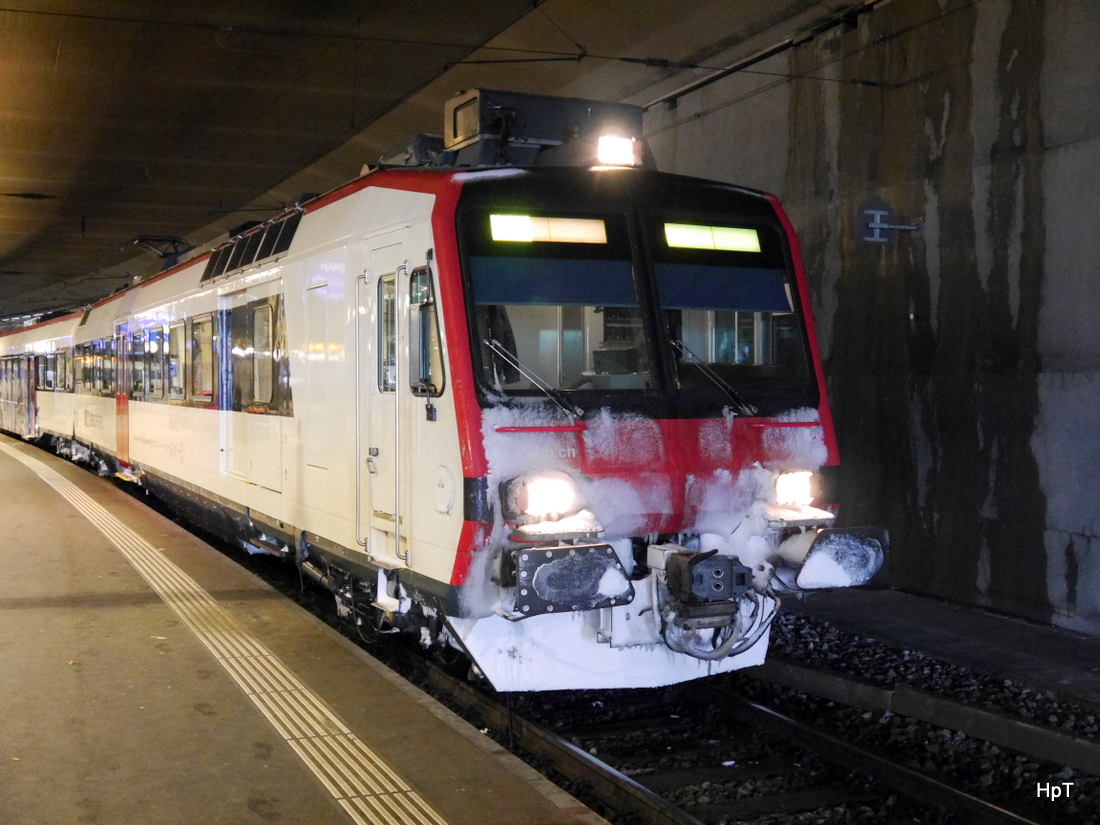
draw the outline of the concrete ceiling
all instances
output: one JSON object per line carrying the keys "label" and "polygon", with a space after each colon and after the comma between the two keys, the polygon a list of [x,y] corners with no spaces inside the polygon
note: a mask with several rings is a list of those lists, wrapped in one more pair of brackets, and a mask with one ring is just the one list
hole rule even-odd
{"label": "concrete ceiling", "polygon": [[[268,217],[306,191],[321,192],[340,184],[408,134],[441,130],[443,100],[463,88],[487,87],[645,103],[793,35],[799,35],[868,0],[694,0],[601,0],[446,0],[341,0],[156,3],[127,0],[8,0],[0,10],[0,317],[75,306],[105,295],[132,277],[160,268],[155,256],[141,256],[133,241],[140,236],[184,236],[193,244],[207,243],[243,220]],[[699,68],[635,62],[647,58],[691,64]]]}

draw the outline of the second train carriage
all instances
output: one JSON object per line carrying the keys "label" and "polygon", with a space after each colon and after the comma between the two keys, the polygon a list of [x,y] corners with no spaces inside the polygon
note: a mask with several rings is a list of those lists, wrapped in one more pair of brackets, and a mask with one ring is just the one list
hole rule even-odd
{"label": "second train carriage", "polygon": [[[404,166],[381,168],[272,220],[240,230],[227,243],[75,314],[0,336],[0,427],[28,438],[49,437],[63,452],[150,488],[207,528],[234,538],[250,551],[284,555],[335,595],[339,612],[360,625],[416,632],[425,644],[458,649],[501,691],[661,685],[760,663],[781,591],[864,583],[881,564],[886,535],[878,530],[833,530],[833,514],[816,506],[815,470],[838,459],[794,232],[774,197],[738,187],[659,173],[649,167],[640,134],[640,109],[477,91],[449,105],[446,139],[421,138],[399,157]],[[591,158],[599,131],[611,125],[623,154],[609,165]]]}

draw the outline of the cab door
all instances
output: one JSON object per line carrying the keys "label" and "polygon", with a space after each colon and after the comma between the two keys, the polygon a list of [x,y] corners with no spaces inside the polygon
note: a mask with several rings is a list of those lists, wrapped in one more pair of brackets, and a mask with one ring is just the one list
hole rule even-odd
{"label": "cab door", "polygon": [[402,566],[409,562],[408,545],[409,501],[405,491],[411,432],[406,424],[409,387],[400,378],[407,365],[407,337],[398,320],[408,299],[405,229],[401,229],[367,240],[367,269],[358,281],[359,302],[358,417],[360,453],[357,457],[358,519],[359,540],[376,560]]}

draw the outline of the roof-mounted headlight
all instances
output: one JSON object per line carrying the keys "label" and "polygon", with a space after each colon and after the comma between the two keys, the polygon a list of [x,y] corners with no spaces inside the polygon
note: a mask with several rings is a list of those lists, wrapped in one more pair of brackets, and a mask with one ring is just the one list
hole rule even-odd
{"label": "roof-mounted headlight", "polygon": [[610,166],[639,166],[641,162],[639,147],[635,139],[606,133],[598,138],[597,147],[597,159],[600,164]]}

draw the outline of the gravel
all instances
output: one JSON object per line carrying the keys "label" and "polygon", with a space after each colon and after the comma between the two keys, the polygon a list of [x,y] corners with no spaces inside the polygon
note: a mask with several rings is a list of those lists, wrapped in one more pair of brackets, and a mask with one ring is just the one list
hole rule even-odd
{"label": "gravel", "polygon": [[[1100,777],[1036,759],[954,731],[895,714],[863,711],[736,674],[730,681],[739,693],[790,715],[819,724],[841,736],[887,754],[914,769],[938,774],[982,797],[999,801],[1014,809],[1031,813],[1038,821],[1072,822],[1076,825],[1100,825]],[[841,630],[822,619],[782,613],[773,624],[771,656],[834,670],[887,687],[900,684],[1085,737],[1097,736],[1097,719],[1092,710],[1014,682]],[[1069,782],[1068,795],[1058,800],[1040,799],[1037,794],[1038,785],[1064,786]],[[796,818],[769,818],[767,825],[799,822]],[[854,821],[843,817],[831,821]]]}
{"label": "gravel", "polygon": [[928,656],[915,650],[903,649],[842,630],[822,620],[797,614],[781,613],[774,620],[769,655],[838,671],[887,687],[901,683],[918,690],[955,699],[976,706],[1088,738],[1096,738],[1100,732],[1100,715],[1085,706],[1056,698],[1052,693],[1033,689],[1014,681],[976,671]]}

